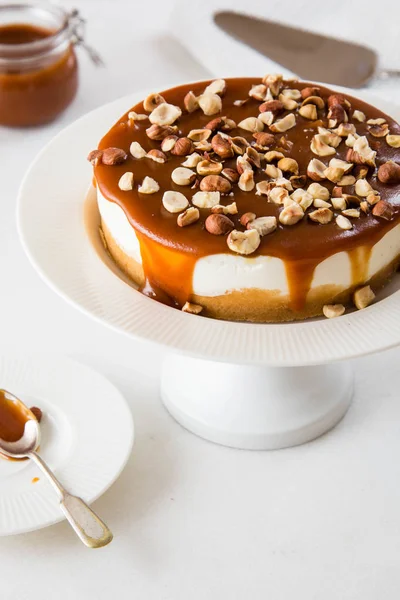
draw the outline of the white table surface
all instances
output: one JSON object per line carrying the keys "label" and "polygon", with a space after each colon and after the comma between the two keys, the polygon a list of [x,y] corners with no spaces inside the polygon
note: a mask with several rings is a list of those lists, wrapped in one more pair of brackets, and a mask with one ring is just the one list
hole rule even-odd
{"label": "white table surface", "polygon": [[66,354],[98,368],[124,391],[134,414],[137,434],[134,452],[120,479],[94,506],[114,530],[115,539],[109,547],[93,552],[81,546],[65,522],[38,532],[0,540],[0,600],[48,599],[67,600],[108,600],[112,598],[139,598],[143,600],[266,600],[398,600],[400,583],[400,389],[399,349],[355,362],[357,386],[355,401],[345,419],[335,430],[314,442],[298,448],[268,453],[236,451],[207,443],[186,432],[170,418],[158,400],[158,378],[163,353],[156,348],[127,339],[86,318],[61,300],[38,278],[22,252],[15,227],[15,202],[18,186],[26,167],[44,143],[64,126],[87,111],[135,89],[166,86],[179,80],[208,77],[208,72],[164,29],[173,2],[136,3],[127,1],[83,0],[64,4],[78,6],[88,19],[89,40],[102,52],[108,68],[96,71],[81,54],[81,86],[76,102],[58,122],[46,128],[21,131],[0,129],[0,171],[1,179],[0,236],[1,309],[0,313],[1,351],[6,353],[9,348]]}

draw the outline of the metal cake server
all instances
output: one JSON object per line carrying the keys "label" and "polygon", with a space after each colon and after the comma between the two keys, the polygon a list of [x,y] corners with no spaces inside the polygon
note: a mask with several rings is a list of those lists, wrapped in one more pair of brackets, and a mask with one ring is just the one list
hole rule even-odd
{"label": "metal cake server", "polygon": [[345,41],[276,23],[263,19],[252,17],[231,11],[223,11],[214,14],[214,21],[225,32],[296,74],[302,79],[329,83],[356,88],[365,86],[372,78],[386,79],[390,77],[400,77],[400,70],[378,70],[378,57],[375,51],[365,46],[353,42]]}
{"label": "metal cake server", "polygon": [[34,415],[22,401],[8,391],[0,390],[7,400],[19,406],[28,419],[25,424],[23,436],[15,442],[8,442],[0,437],[0,452],[7,457],[14,459],[30,458],[41,469],[57,492],[60,498],[60,508],[78,536],[85,545],[91,548],[103,547],[112,541],[113,535],[107,526],[82,499],[67,492],[40,456],[36,452],[40,442],[40,426]]}

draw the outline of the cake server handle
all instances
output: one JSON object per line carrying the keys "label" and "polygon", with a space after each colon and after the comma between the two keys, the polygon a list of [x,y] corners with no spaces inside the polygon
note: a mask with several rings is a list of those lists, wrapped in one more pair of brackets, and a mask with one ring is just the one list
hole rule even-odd
{"label": "cake server handle", "polygon": [[392,78],[400,78],[400,70],[394,69],[381,69],[376,72],[375,77],[376,78],[380,80],[388,80]]}

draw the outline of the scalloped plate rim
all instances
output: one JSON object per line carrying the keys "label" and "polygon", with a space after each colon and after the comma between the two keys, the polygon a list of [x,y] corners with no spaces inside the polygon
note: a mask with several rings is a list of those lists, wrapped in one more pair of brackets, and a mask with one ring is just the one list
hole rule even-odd
{"label": "scalloped plate rim", "polygon": [[[112,399],[123,413],[124,421],[124,428],[127,434],[123,441],[124,447],[120,448],[117,467],[108,479],[100,485],[96,492],[84,498],[88,504],[92,504],[106,492],[116,481],[123,471],[132,452],[135,436],[134,421],[129,407],[122,393],[108,378],[94,368],[72,358],[59,355],[53,355],[43,354],[35,355],[28,353],[7,355],[0,353],[0,370],[3,362],[10,363],[14,362],[20,365],[25,361],[47,372],[50,367],[58,369],[60,374],[65,367],[71,368],[75,371],[77,379],[79,379],[79,371],[84,371],[89,378],[96,378],[99,382],[107,384],[108,391],[112,391],[114,395]],[[15,526],[2,531],[0,517],[0,537],[5,537],[33,532],[56,524],[65,520],[65,516],[57,506],[57,511],[52,507],[53,516],[41,521],[20,527]],[[29,491],[36,492],[40,490],[40,495],[50,499],[52,503],[57,502],[57,495],[49,485],[41,489],[36,487],[32,483],[32,489],[24,493],[29,495]],[[63,469],[68,469],[68,461],[56,472],[63,484]],[[34,384],[29,383],[29,376],[27,385],[31,388],[29,394],[37,397],[39,393],[35,389]],[[40,479],[45,480],[45,476],[38,469],[36,473]],[[15,477],[22,477],[25,471],[20,471]],[[49,387],[45,394],[53,396]],[[57,407],[57,397],[52,404]],[[67,475],[73,479],[73,471]],[[118,444],[122,440],[118,434]],[[79,490],[74,490],[75,493],[79,494]]]}

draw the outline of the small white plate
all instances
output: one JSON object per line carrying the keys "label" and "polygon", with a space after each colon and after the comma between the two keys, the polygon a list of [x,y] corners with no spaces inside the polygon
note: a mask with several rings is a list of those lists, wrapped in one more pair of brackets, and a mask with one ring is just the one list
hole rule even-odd
{"label": "small white plate", "polygon": [[[15,394],[29,406],[38,406],[44,411],[41,425],[42,437],[40,454],[54,471],[67,490],[83,498],[86,502],[91,503],[107,490],[120,474],[128,459],[132,448],[134,432],[131,412],[120,392],[104,377],[91,369],[69,359],[46,356],[42,357],[0,357],[0,386]],[[0,459],[0,535],[11,535],[35,530],[63,520],[57,496],[45,477],[31,461],[9,461]]]}

